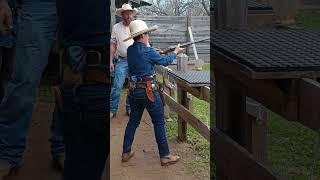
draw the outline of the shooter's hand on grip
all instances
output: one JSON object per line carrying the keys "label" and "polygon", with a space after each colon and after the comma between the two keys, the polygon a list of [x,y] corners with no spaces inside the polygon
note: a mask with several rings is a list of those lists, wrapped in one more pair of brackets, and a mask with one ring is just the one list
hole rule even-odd
{"label": "shooter's hand on grip", "polygon": [[183,48],[179,45],[181,44],[178,44],[175,49],[174,52],[176,54],[177,54],[184,50],[186,48]]}

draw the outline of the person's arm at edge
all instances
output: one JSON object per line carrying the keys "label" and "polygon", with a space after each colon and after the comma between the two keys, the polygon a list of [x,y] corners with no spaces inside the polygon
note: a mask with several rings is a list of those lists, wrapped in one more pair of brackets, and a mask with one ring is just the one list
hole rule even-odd
{"label": "person's arm at edge", "polygon": [[114,58],[117,47],[117,44],[115,42],[111,41],[110,48],[110,71],[113,71],[114,69],[113,58]]}
{"label": "person's arm at edge", "polygon": [[10,28],[13,28],[11,27],[12,21],[12,13],[10,8],[7,2],[7,0],[0,0],[0,35],[3,35],[9,32]]}
{"label": "person's arm at edge", "polygon": [[114,71],[114,67],[113,60],[116,52],[117,46],[116,31],[115,33],[116,29],[116,25],[114,26],[113,26],[111,35],[110,48],[110,72]]}

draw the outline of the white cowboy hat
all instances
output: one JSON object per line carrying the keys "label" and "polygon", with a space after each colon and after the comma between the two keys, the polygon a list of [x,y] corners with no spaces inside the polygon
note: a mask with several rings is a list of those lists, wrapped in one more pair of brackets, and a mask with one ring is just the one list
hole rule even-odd
{"label": "white cowboy hat", "polygon": [[132,35],[124,40],[125,41],[126,41],[133,38],[138,36],[142,34],[144,34],[148,32],[154,31],[158,29],[158,25],[157,27],[156,25],[151,27],[152,28],[148,28],[147,24],[144,21],[140,20],[136,20],[132,21],[129,25],[129,27],[131,34]]}
{"label": "white cowboy hat", "polygon": [[125,4],[122,5],[122,7],[116,10],[116,15],[121,16],[122,16],[122,12],[127,11],[132,11],[134,16],[136,13],[137,15],[137,11],[138,12],[136,8],[132,8],[131,5],[125,3]]}

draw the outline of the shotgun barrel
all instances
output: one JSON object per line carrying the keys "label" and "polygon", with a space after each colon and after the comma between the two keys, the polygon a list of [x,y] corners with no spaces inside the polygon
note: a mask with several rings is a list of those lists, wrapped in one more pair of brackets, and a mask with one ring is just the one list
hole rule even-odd
{"label": "shotgun barrel", "polygon": [[[204,38],[197,40],[184,43],[180,44],[180,48],[181,47],[183,48],[193,44],[205,41],[210,39],[211,38],[208,37]],[[170,52],[175,50],[176,46],[176,45],[174,46],[170,46],[167,48],[161,51],[160,50],[160,54],[166,54]]]}

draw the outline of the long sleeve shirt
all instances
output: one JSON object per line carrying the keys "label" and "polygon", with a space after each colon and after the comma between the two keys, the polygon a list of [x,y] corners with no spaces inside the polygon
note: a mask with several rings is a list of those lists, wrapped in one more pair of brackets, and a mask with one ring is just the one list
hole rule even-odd
{"label": "long sleeve shirt", "polygon": [[172,52],[165,56],[160,55],[159,52],[155,51],[153,48],[149,47],[148,48],[145,44],[138,41],[136,41],[128,48],[127,53],[127,57],[129,72],[129,77],[135,76],[137,77],[141,77],[153,75],[155,72],[155,65],[160,65],[167,66],[171,64],[176,57],[176,54]]}

